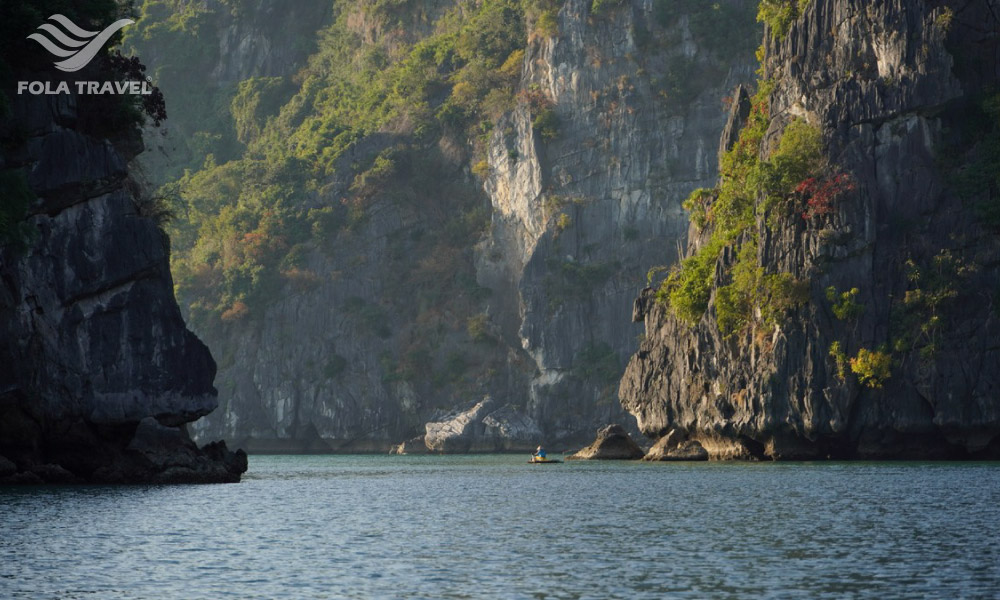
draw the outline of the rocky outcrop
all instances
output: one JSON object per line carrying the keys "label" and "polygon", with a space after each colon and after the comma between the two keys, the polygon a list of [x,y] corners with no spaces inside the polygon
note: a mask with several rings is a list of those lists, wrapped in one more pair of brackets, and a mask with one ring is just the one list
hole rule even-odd
{"label": "rocky outcrop", "polygon": [[698,440],[688,440],[686,434],[678,429],[674,429],[655,443],[645,455],[642,460],[647,461],[706,461],[709,457],[708,452]]}
{"label": "rocky outcrop", "polygon": [[229,452],[224,442],[209,443],[200,449],[191,441],[185,428],[163,426],[154,417],[145,417],[139,424],[132,439],[125,449],[135,458],[124,465],[119,464],[99,469],[96,479],[121,483],[146,480],[149,472],[153,475],[147,479],[153,483],[206,483],[238,481],[239,475],[247,470],[247,458],[244,452]]}
{"label": "rocky outcrop", "polygon": [[616,424],[612,424],[599,429],[595,441],[590,445],[567,458],[569,460],[635,460],[643,458],[645,452],[632,439],[623,426]]}
{"label": "rocky outcrop", "polygon": [[[770,98],[770,123],[760,154],[768,158],[793,118],[821,129],[828,177],[843,172],[854,184],[820,214],[804,218],[806,191],[785,198],[787,209],[758,197],[755,227],[758,243],[756,259],[764,273],[785,273],[808,285],[808,297],[763,326],[759,303],[750,319],[755,324],[724,337],[719,328],[718,289],[731,283],[735,252],[723,251],[715,267],[708,310],[695,326],[682,322],[648,288],[636,303],[636,317],[645,321],[646,339],[631,360],[618,390],[623,406],[637,417],[641,430],[654,438],[682,427],[715,458],[967,458],[1000,456],[1000,327],[995,310],[1000,244],[986,206],[995,206],[995,191],[967,183],[985,152],[977,134],[987,122],[978,109],[999,81],[997,2],[958,2],[813,0],[783,38],[767,36],[765,72],[775,86]],[[708,232],[691,231],[688,253],[697,251]]]}
{"label": "rocky outcrop", "polygon": [[542,434],[535,422],[509,404],[498,408],[492,398],[486,398],[467,410],[444,416],[439,420],[426,423],[424,441],[429,451],[445,453],[484,452],[527,452],[534,449]]}
{"label": "rocky outcrop", "polygon": [[482,421],[489,410],[493,408],[493,401],[487,398],[465,411],[443,417],[440,421],[426,423],[425,443],[430,451],[441,452],[468,452],[474,449],[474,445],[481,439],[484,428]]}
{"label": "rocky outcrop", "polygon": [[[129,178],[121,148],[135,147],[129,130],[116,146],[85,128],[99,126],[107,108],[92,98],[84,102],[74,95],[20,96],[4,89],[13,102],[11,115],[0,123],[4,149],[0,163],[4,176],[6,201],[21,193],[30,202],[21,226],[0,243],[0,425],[0,482],[184,482],[237,481],[246,468],[246,455],[227,451],[224,442],[197,449],[183,426],[216,408],[215,364],[207,348],[185,326],[173,295],[168,239],[150,214],[153,206]],[[10,182],[25,181],[24,189]]]}
{"label": "rocky outcrop", "polygon": [[418,436],[394,446],[390,448],[390,454],[404,455],[411,454],[426,454],[430,452],[423,436]]}

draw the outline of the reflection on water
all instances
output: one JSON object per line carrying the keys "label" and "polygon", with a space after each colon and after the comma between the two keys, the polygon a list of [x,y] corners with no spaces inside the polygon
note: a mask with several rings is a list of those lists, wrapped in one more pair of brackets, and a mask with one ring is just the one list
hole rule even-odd
{"label": "reflection on water", "polygon": [[0,488],[0,598],[692,598],[995,597],[1000,591],[1000,463],[641,464],[637,463],[574,463],[538,468],[518,456],[423,457],[254,456],[244,482],[239,485]]}

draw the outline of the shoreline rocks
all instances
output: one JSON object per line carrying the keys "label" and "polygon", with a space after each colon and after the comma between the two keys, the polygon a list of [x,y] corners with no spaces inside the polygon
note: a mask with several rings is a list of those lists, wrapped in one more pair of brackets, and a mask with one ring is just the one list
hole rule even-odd
{"label": "shoreline rocks", "polygon": [[709,457],[708,451],[696,440],[687,440],[675,445],[671,445],[666,437],[659,440],[641,460],[649,462],[656,461],[666,462],[677,461],[707,461]]}
{"label": "shoreline rocks", "polygon": [[403,455],[414,454],[428,454],[430,451],[427,446],[424,436],[418,436],[394,446],[390,449],[389,454]]}
{"label": "shoreline rocks", "polygon": [[492,398],[488,396],[471,408],[464,411],[449,414],[436,421],[428,422],[425,426],[424,443],[428,451],[440,453],[479,453],[533,451],[541,440],[542,433],[536,422],[509,403],[498,408]]}
{"label": "shoreline rocks", "polygon": [[568,457],[567,460],[637,460],[643,458],[645,453],[631,438],[625,428],[617,424],[612,424],[599,429],[595,441],[589,446]]}

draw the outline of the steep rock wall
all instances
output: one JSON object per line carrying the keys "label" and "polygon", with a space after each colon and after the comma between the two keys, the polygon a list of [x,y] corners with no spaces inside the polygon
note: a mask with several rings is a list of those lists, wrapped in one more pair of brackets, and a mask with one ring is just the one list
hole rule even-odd
{"label": "steep rock wall", "polygon": [[[294,88],[289,80],[315,48],[315,33],[330,21],[331,7],[323,2],[281,2],[274,0],[256,0],[236,3],[208,0],[171,6],[158,2],[147,2],[136,17],[136,24],[123,30],[122,54],[135,54],[147,65],[150,78],[168,98],[169,119],[157,127],[150,125],[144,131],[145,152],[139,156],[134,169],[158,186],[182,174],[185,168],[198,168],[210,153],[220,162],[244,149],[232,122],[232,100],[242,82],[258,78],[272,80],[272,96],[288,98]],[[261,121],[278,107],[272,97],[255,115]]]}
{"label": "steep rock wall", "polygon": [[[86,130],[103,116],[93,103],[83,115],[75,95],[18,96],[4,89],[14,101],[10,115],[0,123],[0,136],[6,142],[0,165],[5,175],[5,202],[26,191],[34,198],[18,231],[0,244],[0,462],[6,465],[0,482],[180,482],[237,481],[246,467],[246,456],[227,451],[224,442],[198,449],[183,427],[216,407],[215,364],[206,346],[186,328],[174,298],[169,267],[169,241],[154,219],[143,212],[150,207],[130,181],[121,149],[134,148],[136,140],[123,139],[118,147]],[[14,182],[20,180],[28,185],[22,190]]]}
{"label": "steep rock wall", "polygon": [[[492,229],[478,252],[478,277],[483,284],[499,291],[489,309],[504,326],[508,342],[527,351],[537,369],[530,382],[530,412],[551,436],[573,435],[585,444],[598,426],[624,419],[613,394],[625,357],[635,349],[641,330],[626,325],[632,299],[650,267],[673,263],[688,226],[680,203],[691,189],[711,184],[717,173],[716,141],[724,121],[721,100],[736,83],[752,79],[750,49],[739,49],[739,34],[728,40],[696,36],[691,23],[701,15],[679,12],[670,20],[658,19],[654,2],[629,2],[605,14],[592,14],[589,0],[570,0],[559,11],[559,35],[529,44],[521,88],[542,100],[525,103],[498,125],[489,149],[490,174],[485,184],[493,208]],[[546,140],[533,122],[549,102],[559,121],[557,136]],[[707,79],[691,77],[687,88],[663,84],[685,68],[715,73]],[[728,25],[744,36],[754,27],[737,19]]]}
{"label": "steep rock wall", "polygon": [[[975,165],[984,143],[966,131],[989,131],[989,118],[975,108],[999,79],[997,3],[815,0],[782,39],[767,42],[766,73],[776,84],[770,99],[771,123],[760,154],[769,156],[786,126],[796,117],[821,128],[831,171],[849,174],[855,188],[839,198],[830,214],[805,220],[803,203],[789,214],[775,209],[757,210],[758,264],[769,273],[788,273],[809,284],[809,300],[788,312],[772,327],[752,328],[727,337],[720,334],[717,305],[719,288],[729,282],[735,252],[723,252],[716,266],[709,309],[694,327],[683,322],[648,288],[636,302],[635,319],[645,321],[647,338],[629,364],[619,390],[621,401],[648,435],[660,436],[678,428],[699,439],[713,457],[809,458],[830,456],[871,458],[996,456],[1000,447],[1000,355],[995,285],[1000,246],[986,207],[996,200],[996,188],[964,189],[960,182]],[[890,357],[878,380],[866,379],[862,350]],[[704,245],[708,233],[691,230],[689,253]]]}
{"label": "steep rock wall", "polygon": [[[721,99],[736,82],[750,80],[752,44],[731,45],[732,39],[754,39],[753,9],[748,2],[724,2],[740,14],[729,38],[680,12],[656,13],[670,2],[625,2],[595,16],[588,1],[573,1],[561,6],[556,36],[532,35],[522,62],[517,109],[501,118],[487,144],[485,186],[473,170],[474,142],[451,132],[431,144],[417,138],[405,116],[358,140],[333,168],[336,173],[301,200],[308,208],[340,210],[354,195],[356,177],[381,153],[392,152],[395,173],[367,201],[364,218],[327,235],[315,236],[295,267],[296,280],[286,276],[258,315],[198,331],[219,357],[220,409],[193,426],[198,439],[221,436],[258,451],[373,451],[424,432],[424,426],[489,396],[540,431],[550,443],[584,443],[598,426],[627,418],[613,400],[613,386],[641,331],[626,324],[630,301],[649,267],[674,261],[677,248],[648,242],[664,238],[680,240],[687,226],[679,204],[690,187],[712,182],[716,169],[715,145],[725,119]],[[393,55],[395,47],[419,41],[454,3],[439,2],[392,8],[368,4],[346,9],[339,35],[358,40],[366,50]],[[534,120],[548,106],[559,122],[557,136],[543,135]],[[490,221],[486,236],[464,233],[481,215]],[[485,440],[481,447],[496,447],[496,440]]]}

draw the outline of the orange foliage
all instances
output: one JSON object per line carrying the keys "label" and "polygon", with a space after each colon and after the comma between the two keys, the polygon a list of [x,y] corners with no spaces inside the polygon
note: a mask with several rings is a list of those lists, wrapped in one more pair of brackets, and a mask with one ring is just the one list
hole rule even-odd
{"label": "orange foliage", "polygon": [[222,313],[221,318],[224,322],[233,322],[241,320],[247,316],[248,316],[250,311],[248,306],[243,301],[235,301],[231,307]]}
{"label": "orange foliage", "polygon": [[296,266],[281,272],[282,276],[285,277],[294,288],[300,291],[307,291],[313,288],[320,282],[320,278],[314,271],[306,269],[301,269]]}

